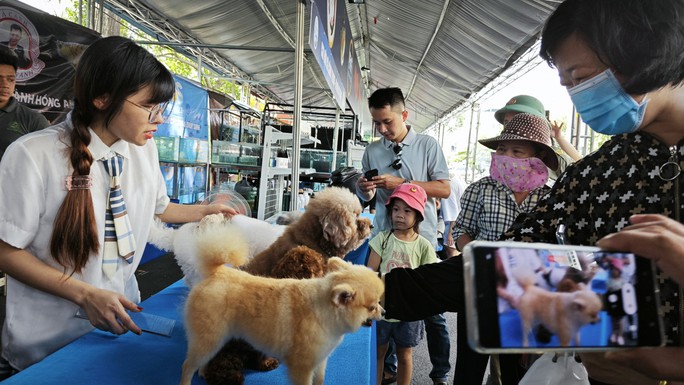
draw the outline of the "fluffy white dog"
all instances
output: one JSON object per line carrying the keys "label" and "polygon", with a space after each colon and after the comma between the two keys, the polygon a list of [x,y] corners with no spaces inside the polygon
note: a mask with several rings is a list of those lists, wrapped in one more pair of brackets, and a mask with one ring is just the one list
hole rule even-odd
{"label": "fluffy white dog", "polygon": [[[188,287],[192,287],[202,279],[197,269],[196,253],[197,249],[195,232],[198,228],[199,222],[186,223],[176,230],[156,219],[156,225],[152,227],[148,241],[159,249],[174,253],[176,261],[185,275],[184,280]],[[239,236],[248,243],[248,258],[250,259],[267,248],[278,238],[282,235],[285,230],[286,226],[273,224],[267,222],[242,215],[235,215],[228,222],[232,223],[240,232]],[[214,221],[221,223],[227,221],[221,215],[208,216],[204,221]]]}

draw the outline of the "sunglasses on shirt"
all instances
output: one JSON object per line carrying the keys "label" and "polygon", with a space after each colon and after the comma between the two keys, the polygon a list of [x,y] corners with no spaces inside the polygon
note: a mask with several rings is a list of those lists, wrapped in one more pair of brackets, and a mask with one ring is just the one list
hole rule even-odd
{"label": "sunglasses on shirt", "polygon": [[401,169],[403,164],[402,161],[402,153],[403,149],[401,145],[397,144],[395,144],[392,149],[395,154],[396,159],[389,165],[394,169],[397,170]]}

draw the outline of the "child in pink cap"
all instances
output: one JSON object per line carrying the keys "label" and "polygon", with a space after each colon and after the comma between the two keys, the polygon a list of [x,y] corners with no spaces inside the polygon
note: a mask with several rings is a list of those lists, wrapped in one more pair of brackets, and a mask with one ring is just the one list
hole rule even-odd
{"label": "child in pink cap", "polygon": [[[384,274],[397,267],[403,267],[414,268],[424,264],[439,262],[430,241],[419,234],[419,224],[423,221],[427,194],[423,188],[415,184],[405,183],[398,186],[390,196],[386,205],[391,225],[391,230],[381,232],[371,240],[369,245],[371,250],[367,266],[374,270]],[[398,362],[397,379],[397,385],[407,385],[411,384],[412,368],[412,348],[418,345],[422,338],[423,321],[406,322],[394,320],[384,320],[377,323],[377,351],[378,385],[380,385],[383,377],[384,358],[390,339],[394,339],[397,349]]]}

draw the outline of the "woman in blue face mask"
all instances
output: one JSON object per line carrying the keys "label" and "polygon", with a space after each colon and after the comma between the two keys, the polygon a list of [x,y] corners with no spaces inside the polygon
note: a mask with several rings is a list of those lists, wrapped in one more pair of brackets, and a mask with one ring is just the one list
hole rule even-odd
{"label": "woman in blue face mask", "polygon": [[582,118],[591,128],[600,133],[611,135],[633,132],[639,129],[659,135],[660,131],[672,132],[672,128],[652,127],[653,123],[661,122],[669,116],[664,112],[671,112],[682,92],[680,86],[684,77],[681,49],[682,43],[682,1],[669,0],[664,3],[641,0],[632,0],[624,2],[601,2],[586,7],[581,0],[571,0],[564,3],[549,19],[544,30],[540,56],[559,71],[561,85],[566,87],[574,105]]}
{"label": "woman in blue face mask", "polygon": [[[566,225],[566,243],[592,245],[599,239],[628,225],[633,214],[652,213],[664,214],[680,222],[684,221],[684,176],[680,173],[684,164],[684,0],[565,0],[548,20],[542,33],[541,56],[558,71],[561,85],[566,87],[581,118],[595,131],[614,136],[597,151],[568,167],[545,200],[531,214],[519,217],[503,238],[514,240],[556,242],[557,224]],[[675,359],[684,364],[684,321],[681,316],[684,309],[684,294],[676,283],[663,277],[660,281],[661,302],[672,305],[662,309],[668,347],[648,350],[641,359],[627,365],[616,363],[599,354],[587,354],[582,357],[593,384],[650,385],[669,379],[657,365],[671,363]],[[632,338],[627,331],[622,338]]]}
{"label": "woman in blue face mask", "polygon": [[[561,224],[565,226],[565,240],[567,244],[594,245],[600,238],[625,228],[634,214],[657,213],[684,222],[684,142],[684,0],[565,0],[548,19],[542,34],[541,56],[558,70],[561,85],[567,87],[583,119],[594,129],[616,135],[599,149],[568,167],[545,198],[530,212],[521,214],[501,239],[520,241],[557,243],[556,232]],[[659,385],[670,379],[668,385],[683,384],[684,376],[667,368],[684,368],[684,323],[682,319],[684,293],[675,282],[661,275],[659,281],[663,315],[668,347],[637,351],[640,356],[630,362],[618,362],[600,354],[581,354],[593,385]],[[422,266],[415,269],[395,269],[384,275],[386,317],[410,320],[424,318],[432,313],[463,310],[462,263],[453,258],[440,263]],[[628,326],[623,337],[626,343],[632,342]]]}

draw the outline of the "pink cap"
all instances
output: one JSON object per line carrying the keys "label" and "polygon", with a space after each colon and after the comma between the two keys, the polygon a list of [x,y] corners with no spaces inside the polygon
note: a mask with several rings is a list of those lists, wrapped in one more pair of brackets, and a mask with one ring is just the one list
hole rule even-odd
{"label": "pink cap", "polygon": [[621,259],[615,258],[610,258],[610,262],[612,266],[613,267],[619,270],[621,270],[623,267],[623,262]]}
{"label": "pink cap", "polygon": [[424,189],[416,184],[404,183],[397,187],[390,196],[386,205],[387,206],[390,204],[393,198],[397,198],[402,200],[410,207],[420,213],[422,218],[424,218],[424,210],[427,199],[427,195]]}

